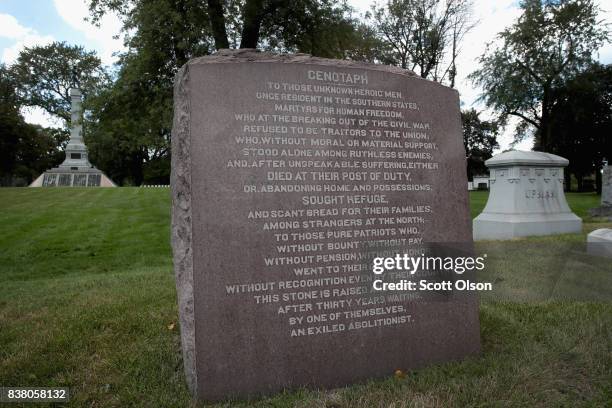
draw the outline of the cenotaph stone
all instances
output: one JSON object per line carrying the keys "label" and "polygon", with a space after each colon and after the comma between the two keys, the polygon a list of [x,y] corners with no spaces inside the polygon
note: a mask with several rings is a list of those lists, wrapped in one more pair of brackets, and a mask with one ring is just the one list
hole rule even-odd
{"label": "cenotaph stone", "polygon": [[83,139],[82,116],[82,94],[78,88],[71,88],[70,92],[71,100],[71,129],[69,142],[65,150],[66,156],[64,162],[57,167],[46,171],[30,184],[30,187],[115,187],[116,185],[101,171],[92,165],[88,159],[88,151]]}
{"label": "cenotaph stone", "polygon": [[179,307],[183,357],[188,386],[197,398],[207,400],[254,396],[303,387],[336,387],[371,378],[390,376],[397,369],[406,370],[478,354],[480,349],[477,295],[453,292],[434,302],[424,302],[407,292],[377,292],[373,289],[371,252],[407,253],[425,243],[472,243],[465,162],[457,91],[395,67],[317,58],[306,55],[278,55],[250,50],[223,50],[215,55],[194,59],[181,68],[175,80],[171,186],[173,199],[172,240]]}
{"label": "cenotaph stone", "polygon": [[490,171],[490,192],[487,203],[482,213],[473,220],[474,240],[501,240],[519,237],[549,235],[581,232],[582,220],[571,212],[565,197],[563,186],[564,179],[563,174],[564,169],[569,163],[567,159],[553,154],[533,151],[510,151],[496,155],[485,162]]}

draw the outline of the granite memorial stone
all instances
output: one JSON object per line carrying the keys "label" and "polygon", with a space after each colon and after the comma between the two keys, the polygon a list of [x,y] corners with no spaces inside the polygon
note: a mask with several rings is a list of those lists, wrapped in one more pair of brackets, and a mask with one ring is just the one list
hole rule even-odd
{"label": "granite memorial stone", "polygon": [[474,240],[500,240],[518,237],[535,236],[582,232],[582,220],[571,212],[565,197],[563,186],[563,170],[569,163],[567,159],[552,154],[532,151],[509,151],[495,156],[485,162],[490,171],[490,192],[487,203],[482,213],[473,220]]}
{"label": "granite memorial stone", "polygon": [[480,349],[477,295],[454,293],[437,302],[424,302],[407,292],[374,292],[371,252],[405,253],[427,242],[472,243],[464,149],[462,144],[458,92],[394,67],[315,58],[305,55],[277,55],[239,49],[189,61],[175,78],[171,187],[173,199],[172,241],[178,294],[183,357],[189,387],[197,398],[209,400],[260,395],[298,387],[335,387],[371,378],[391,375],[397,369],[405,370],[477,354]]}

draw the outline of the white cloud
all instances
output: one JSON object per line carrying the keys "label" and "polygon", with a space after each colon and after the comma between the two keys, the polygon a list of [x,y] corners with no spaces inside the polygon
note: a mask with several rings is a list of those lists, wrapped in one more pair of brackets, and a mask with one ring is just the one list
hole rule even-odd
{"label": "white cloud", "polygon": [[[373,0],[349,0],[349,5],[356,9],[357,13],[364,13],[370,10],[371,5],[373,4]],[[381,3],[380,0],[379,3]]]}
{"label": "white cloud", "polygon": [[117,58],[112,55],[124,49],[122,40],[113,38],[120,33],[122,24],[118,16],[112,14],[108,14],[103,17],[100,22],[100,28],[85,20],[89,15],[89,11],[87,5],[86,0],[53,0],[56,10],[62,19],[73,28],[83,33],[87,39],[91,41],[93,46],[98,52],[100,57],[105,64],[109,65],[116,62]]}
{"label": "white cloud", "polygon": [[42,45],[50,43],[55,39],[49,35],[41,35],[34,29],[21,25],[15,17],[9,14],[0,13],[0,37],[15,41],[12,45],[3,49],[1,57],[2,62],[9,64],[13,63],[17,58],[21,50],[25,47],[30,47],[36,45]]}
{"label": "white cloud", "polygon": [[31,33],[33,30],[29,28],[23,26],[19,23],[15,17],[9,14],[0,14],[0,37],[11,39],[18,39],[27,35]]}
{"label": "white cloud", "polygon": [[38,107],[26,107],[28,108],[23,108],[21,112],[24,118],[27,123],[36,124],[40,125],[44,127],[63,127],[64,124],[62,120],[58,118],[51,115],[43,109]]}

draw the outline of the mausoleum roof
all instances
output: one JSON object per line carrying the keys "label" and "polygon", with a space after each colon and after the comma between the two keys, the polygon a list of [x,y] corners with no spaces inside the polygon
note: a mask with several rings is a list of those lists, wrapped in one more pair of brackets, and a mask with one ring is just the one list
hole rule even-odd
{"label": "mausoleum roof", "polygon": [[484,162],[487,167],[514,166],[522,165],[526,166],[566,167],[569,163],[568,160],[560,156],[548,153],[535,151],[525,151],[514,150],[502,153],[501,153]]}

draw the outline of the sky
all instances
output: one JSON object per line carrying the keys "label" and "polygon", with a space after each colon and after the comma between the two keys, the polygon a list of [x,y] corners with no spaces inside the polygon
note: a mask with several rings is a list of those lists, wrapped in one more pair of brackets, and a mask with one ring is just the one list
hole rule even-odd
{"label": "sky", "polygon": [[[87,49],[96,51],[104,63],[110,65],[117,61],[116,54],[124,49],[121,38],[113,38],[119,34],[121,25],[119,17],[110,15],[104,17],[99,28],[84,20],[88,15],[86,0],[0,0],[0,61],[9,64],[14,62],[19,52],[24,46],[43,45],[55,41],[65,41],[71,44],[83,45]],[[473,107],[482,112],[483,108],[476,100],[481,92],[466,79],[468,74],[477,68],[476,60],[484,52],[486,44],[494,40],[497,33],[513,23],[520,14],[517,0],[474,0],[473,17],[478,24],[464,39],[458,61],[458,75],[456,87],[460,91],[462,108]],[[58,124],[42,111],[37,109],[29,109],[23,113],[28,122],[46,125]],[[612,0],[598,0],[599,6],[604,11],[600,17],[606,22],[612,24]],[[598,51],[598,59],[604,63],[612,63],[612,44],[608,44]],[[359,14],[368,10],[373,0],[348,0]],[[507,149],[512,141],[512,126],[499,138],[500,150]],[[532,141],[528,140],[516,145],[516,149],[529,150],[532,146]],[[491,113],[484,111],[482,117],[486,117]]]}

